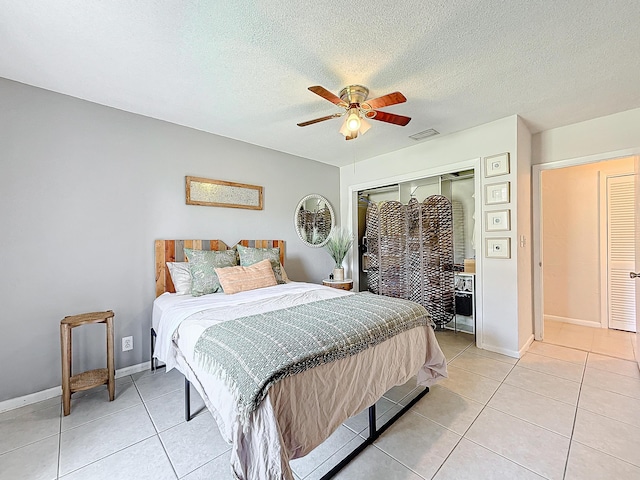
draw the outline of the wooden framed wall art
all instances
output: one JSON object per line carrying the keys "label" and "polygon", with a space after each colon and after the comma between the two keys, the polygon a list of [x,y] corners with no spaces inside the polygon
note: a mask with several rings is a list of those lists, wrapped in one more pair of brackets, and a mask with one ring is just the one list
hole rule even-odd
{"label": "wooden framed wall art", "polygon": [[209,179],[198,177],[186,176],[186,204],[191,205],[210,206],[263,210],[263,187],[239,183]]}

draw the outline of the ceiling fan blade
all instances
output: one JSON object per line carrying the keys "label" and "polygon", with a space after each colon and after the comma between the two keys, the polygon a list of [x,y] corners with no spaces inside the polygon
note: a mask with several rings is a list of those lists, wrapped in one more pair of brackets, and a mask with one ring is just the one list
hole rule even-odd
{"label": "ceiling fan blade", "polygon": [[344,107],[348,106],[347,103],[342,100],[337,96],[323,87],[321,86],[310,86],[308,90],[339,106],[343,106]]}
{"label": "ceiling fan blade", "polygon": [[406,97],[402,93],[398,92],[394,92],[374,99],[368,100],[362,104],[365,108],[369,107],[372,109],[384,108],[383,107],[397,104],[406,102]]}
{"label": "ceiling fan blade", "polygon": [[385,112],[381,111],[376,111],[374,116],[366,117],[375,120],[390,123],[402,126],[406,126],[410,122],[411,118],[404,116]]}
{"label": "ceiling fan blade", "polygon": [[296,124],[299,126],[302,127],[310,125],[324,121],[334,118],[340,117],[344,114],[342,113],[338,113],[331,115],[304,122]]}

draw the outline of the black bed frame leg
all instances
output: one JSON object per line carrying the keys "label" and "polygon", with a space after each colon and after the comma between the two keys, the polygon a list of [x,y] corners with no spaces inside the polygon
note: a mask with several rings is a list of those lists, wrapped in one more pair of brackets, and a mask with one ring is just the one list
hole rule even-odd
{"label": "black bed frame leg", "polygon": [[184,394],[185,414],[185,421],[188,421],[187,422],[191,420],[190,403],[190,384],[189,380],[185,377],[185,390]]}
{"label": "black bed frame leg", "polygon": [[151,346],[150,344],[151,350],[151,372],[155,371],[156,368],[154,359],[153,354],[154,354],[155,340],[155,333],[153,328],[151,328],[151,333],[150,338]]}
{"label": "black bed frame leg", "polygon": [[372,441],[378,437],[376,423],[376,403],[370,406],[368,411],[369,425],[369,437],[372,438]]}
{"label": "black bed frame leg", "polygon": [[158,359],[154,358],[154,354],[157,334],[153,328],[151,328],[151,333],[150,337],[151,345],[151,371],[153,372],[157,370],[158,368]]}

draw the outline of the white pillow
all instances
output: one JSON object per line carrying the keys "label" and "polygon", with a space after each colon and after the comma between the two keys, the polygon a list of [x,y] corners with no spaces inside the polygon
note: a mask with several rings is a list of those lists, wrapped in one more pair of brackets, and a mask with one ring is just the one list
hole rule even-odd
{"label": "white pillow", "polygon": [[188,262],[166,262],[167,266],[169,269],[170,275],[176,291],[176,295],[184,295],[191,294],[191,274]]}

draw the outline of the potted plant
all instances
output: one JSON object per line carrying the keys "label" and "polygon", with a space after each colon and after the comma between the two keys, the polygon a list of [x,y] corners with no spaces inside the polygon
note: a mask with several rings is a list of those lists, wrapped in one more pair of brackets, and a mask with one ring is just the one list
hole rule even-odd
{"label": "potted plant", "polygon": [[332,230],[324,247],[329,253],[335,263],[333,274],[336,281],[344,281],[344,269],[342,264],[346,255],[353,244],[353,240],[351,232],[339,227],[337,227]]}

